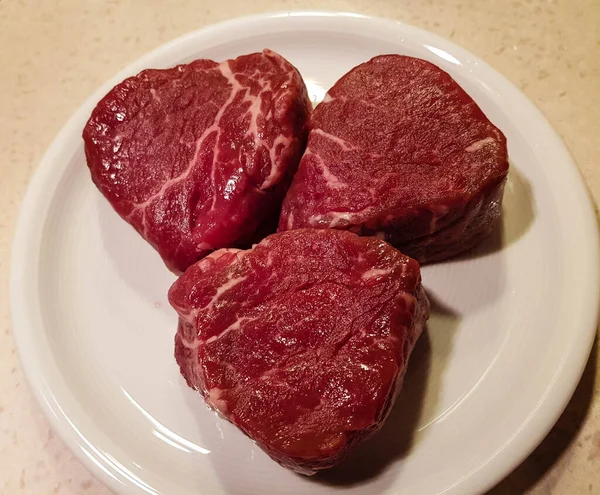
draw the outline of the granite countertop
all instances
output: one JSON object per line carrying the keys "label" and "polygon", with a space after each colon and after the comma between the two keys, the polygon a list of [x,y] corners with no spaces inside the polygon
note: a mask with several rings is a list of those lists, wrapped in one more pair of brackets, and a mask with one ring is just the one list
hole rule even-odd
{"label": "granite countertop", "polygon": [[[70,115],[94,89],[140,55],[181,34],[233,16],[274,10],[313,9],[352,11],[401,20],[450,38],[484,59],[519,86],[544,113],[566,142],[587,182],[597,204],[600,199],[600,1],[594,0],[517,0],[497,2],[458,0],[326,0],[320,1],[268,0],[215,2],[184,0],[161,2],[157,0],[59,0],[47,3],[39,0],[0,0],[0,66],[4,70],[0,83],[0,377],[0,492],[7,495],[81,494],[106,495],[111,492],[89,474],[50,429],[26,383],[16,353],[10,326],[8,302],[8,279],[10,247],[20,205],[29,180],[46,148]],[[596,345],[575,395],[554,429],[534,453],[490,494],[567,494],[600,493],[600,399]]]}

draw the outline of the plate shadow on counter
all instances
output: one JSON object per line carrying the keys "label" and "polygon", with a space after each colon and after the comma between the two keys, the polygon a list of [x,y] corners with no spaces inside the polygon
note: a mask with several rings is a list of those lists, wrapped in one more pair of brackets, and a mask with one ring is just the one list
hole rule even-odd
{"label": "plate shadow on counter", "polygon": [[[460,315],[444,305],[428,291],[431,307],[431,316],[411,355],[403,386],[395,404],[381,430],[350,453],[341,464],[333,468],[319,473],[311,477],[311,481],[336,486],[350,486],[363,483],[377,476],[393,463],[404,458],[419,441],[419,428],[432,420],[442,387],[443,373],[431,373],[433,359],[431,331],[444,332],[442,351],[434,358],[441,362],[436,367],[443,370],[447,360],[451,355],[452,340],[460,324]],[[432,331],[432,322],[436,323],[436,329]],[[393,482],[392,476],[389,483]]]}
{"label": "plate shadow on counter", "polygon": [[[598,355],[598,336],[597,334],[591,353],[580,381],[569,403],[555,425],[542,442],[517,468],[502,481],[488,492],[487,495],[506,495],[523,494],[535,487],[545,493],[552,491],[552,478],[544,479],[551,469],[558,463],[565,459],[568,450],[575,442],[588,415],[594,394]],[[589,493],[597,493],[600,487],[590,484]]]}

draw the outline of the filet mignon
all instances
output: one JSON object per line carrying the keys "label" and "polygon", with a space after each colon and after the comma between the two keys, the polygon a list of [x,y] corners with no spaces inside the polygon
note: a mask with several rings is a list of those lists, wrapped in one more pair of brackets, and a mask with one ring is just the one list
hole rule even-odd
{"label": "filet mignon", "polygon": [[401,387],[409,356],[429,314],[429,303],[421,285],[419,264],[383,241],[337,230],[301,229],[271,235],[250,250],[223,249],[212,253],[189,268],[171,287],[168,299],[180,316],[174,355],[187,382],[203,395],[208,405],[236,425],[279,463],[303,474],[310,474],[338,463],[347,451],[376,431],[386,418]]}
{"label": "filet mignon", "polygon": [[313,113],[308,145],[284,202],[278,230],[287,230],[304,227],[346,229],[362,235],[375,235],[388,241],[405,253],[421,262],[441,260],[471,248],[491,232],[501,212],[501,202],[508,169],[506,138],[486,117],[477,105],[446,72],[424,60],[398,55],[382,55],[358,66],[345,75],[332,87]]}
{"label": "filet mignon", "polygon": [[83,132],[87,162],[94,182],[120,216],[130,223],[158,251],[169,268],[178,273],[214,249],[243,245],[252,241],[256,232],[269,222],[276,227],[281,201],[296,169],[306,142],[307,124],[311,106],[303,80],[297,70],[279,54],[267,50],[219,63],[209,60],[197,60],[189,64],[163,70],[145,70],[117,85],[96,106]]}

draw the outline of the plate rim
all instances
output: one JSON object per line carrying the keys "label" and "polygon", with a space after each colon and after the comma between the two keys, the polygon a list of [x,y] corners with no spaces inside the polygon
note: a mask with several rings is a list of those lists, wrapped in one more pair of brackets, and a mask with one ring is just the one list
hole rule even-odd
{"label": "plate rim", "polygon": [[[579,212],[588,237],[585,242],[580,242],[580,257],[588,262],[589,279],[583,284],[590,304],[586,306],[586,314],[580,316],[582,330],[578,333],[579,341],[568,350],[557,367],[553,378],[536,407],[507,442],[482,464],[440,493],[480,493],[494,486],[517,467],[539,444],[552,428],[568,404],[579,382],[590,354],[598,324],[600,293],[600,241],[593,199],[581,173],[562,139],[534,103],[510,81],[486,62],[452,41],[428,31],[397,20],[357,13],[313,10],[269,12],[238,17],[202,27],[165,43],[134,60],[98,88],[74,112],[58,133],[43,156],[31,178],[21,205],[11,249],[9,292],[12,329],[22,368],[32,391],[52,428],[90,472],[116,493],[158,493],[146,485],[138,483],[98,452],[63,412],[50,384],[46,382],[39,359],[40,351],[33,335],[36,330],[32,326],[28,312],[27,296],[31,297],[30,286],[37,288],[37,263],[32,263],[29,254],[33,246],[39,248],[41,232],[34,227],[41,225],[38,203],[45,197],[48,201],[54,195],[43,192],[48,182],[52,182],[54,163],[53,157],[70,139],[78,123],[113,86],[131,74],[144,68],[147,62],[167,53],[173,48],[197,36],[226,31],[239,27],[283,17],[338,17],[359,19],[368,23],[399,27],[425,37],[435,43],[447,47],[449,52],[465,55],[500,82],[533,111],[538,122],[553,139],[563,156],[558,167],[570,172],[573,187],[579,190]],[[83,448],[81,442],[87,443],[92,453]],[[540,419],[544,403],[546,415]]]}

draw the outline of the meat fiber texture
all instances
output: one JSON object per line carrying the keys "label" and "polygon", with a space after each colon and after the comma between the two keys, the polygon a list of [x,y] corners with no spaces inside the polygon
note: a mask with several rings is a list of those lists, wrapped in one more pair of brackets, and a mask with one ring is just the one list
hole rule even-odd
{"label": "meat fiber texture", "polygon": [[305,147],[311,106],[303,80],[297,70],[279,54],[267,50],[219,63],[209,60],[197,60],[189,64],[163,70],[146,70],[116,86],[96,106],[83,132],[87,162],[94,182],[120,216],[132,225],[159,252],[167,266],[175,272],[182,272],[190,265],[215,249],[249,244],[266,229],[275,230],[282,200]]}
{"label": "meat fiber texture", "polygon": [[382,55],[358,66],[345,75],[332,87],[313,113],[308,144],[297,173],[284,201],[279,226],[280,231],[304,227],[346,229],[362,235],[375,235],[388,241],[405,253],[421,262],[436,261],[453,256],[474,246],[491,232],[501,213],[501,202],[509,165],[505,136],[486,117],[477,105],[446,72],[425,60],[397,55]]}
{"label": "meat fiber texture", "polygon": [[400,389],[410,354],[429,314],[429,303],[421,285],[419,264],[383,241],[336,230],[302,229],[271,235],[250,250],[222,249],[211,254],[188,269],[170,288],[169,300],[180,316],[174,354],[187,383],[203,395],[208,405],[241,429],[277,462],[300,473],[310,474],[338,463],[347,451],[379,429],[387,416]]}

